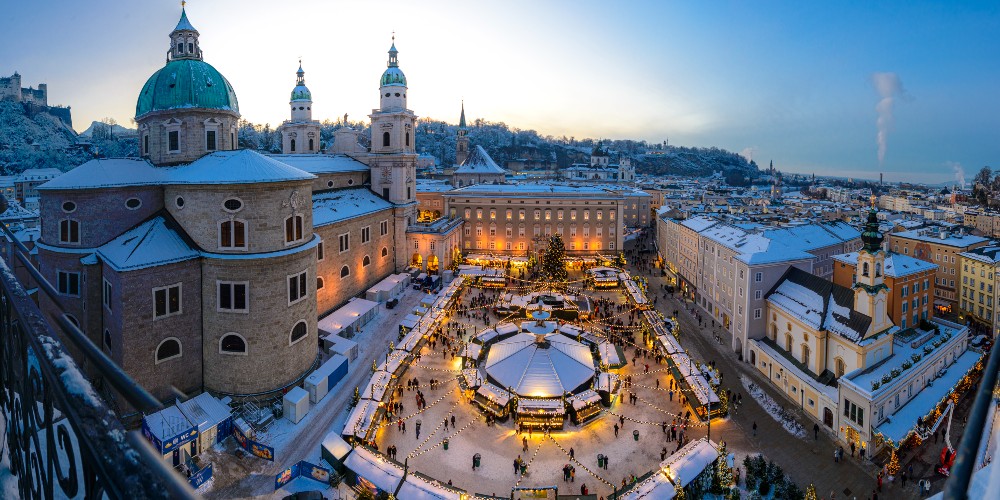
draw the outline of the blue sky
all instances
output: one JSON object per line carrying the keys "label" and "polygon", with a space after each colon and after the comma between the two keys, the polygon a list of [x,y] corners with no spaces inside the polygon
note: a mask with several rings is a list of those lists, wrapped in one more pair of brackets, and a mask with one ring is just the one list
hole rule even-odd
{"label": "blue sky", "polygon": [[[464,98],[468,115],[557,136],[631,138],[689,146],[716,146],[752,155],[762,166],[772,159],[780,170],[860,177],[939,182],[955,178],[951,164],[961,164],[969,178],[983,165],[1000,166],[1000,2],[715,2],[425,1],[333,2],[329,1],[193,0],[187,5],[190,21],[199,29],[205,58],[226,76],[236,89],[244,119],[275,125],[287,117],[287,101],[299,55],[303,58],[317,119],[362,118],[377,105],[377,85],[393,30],[410,86],[410,107],[421,116],[457,122],[459,102]],[[0,45],[0,75],[20,71],[26,84],[48,83],[51,103],[72,105],[77,129],[108,116],[128,125],[141,84],[164,63],[169,33],[179,17],[179,1],[41,0],[8,4],[0,29],[16,42]],[[878,160],[876,106],[883,97],[873,83],[874,73],[894,73],[901,85],[889,93],[892,120],[887,122],[884,162]]]}

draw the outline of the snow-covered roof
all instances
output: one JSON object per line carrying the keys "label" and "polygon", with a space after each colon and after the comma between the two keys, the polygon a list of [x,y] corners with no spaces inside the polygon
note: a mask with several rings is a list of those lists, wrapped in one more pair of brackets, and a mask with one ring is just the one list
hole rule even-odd
{"label": "snow-covered roof", "polygon": [[459,168],[455,170],[455,174],[504,174],[507,172],[496,163],[485,150],[482,146],[477,145],[470,152],[468,156]]}
{"label": "snow-covered roof", "polygon": [[349,172],[369,172],[369,167],[363,163],[345,155],[311,154],[274,154],[268,156],[274,159],[308,173],[315,174],[319,174]]}
{"label": "snow-covered roof", "polygon": [[232,151],[220,151],[206,155],[189,164],[175,167],[155,167],[144,159],[127,159],[123,158],[91,160],[39,186],[38,190],[73,190],[155,185],[244,184],[310,180],[315,179],[314,175],[278,160],[251,150],[236,150]]}
{"label": "snow-covered roof", "polygon": [[787,271],[767,298],[768,302],[796,317],[817,331],[825,330],[836,333],[853,342],[861,342],[871,326],[871,318],[853,309],[854,295],[851,290],[797,268],[793,267]]}
{"label": "snow-covered roof", "polygon": [[942,245],[956,247],[967,247],[971,245],[989,241],[986,238],[965,233],[961,234],[953,232],[944,231],[944,239],[940,236],[942,228],[936,228],[936,230],[925,229],[923,229],[893,233],[892,236],[896,238],[906,239],[920,241]]}
{"label": "snow-covered roof", "polygon": [[679,224],[696,232],[701,232],[718,223],[717,220],[706,217],[696,216],[684,220]]}
{"label": "snow-covered roof", "polygon": [[231,412],[229,407],[216,398],[206,392],[178,404],[179,409],[188,419],[193,424],[198,425],[199,432],[203,432],[232,417]]}
{"label": "snow-covered roof", "polygon": [[587,383],[594,375],[595,368],[592,354],[589,348],[559,333],[544,335],[547,346],[537,342],[534,334],[519,333],[509,338],[491,345],[485,365],[486,372],[503,387],[512,387],[519,395],[534,397],[559,397]]}
{"label": "snow-covered roof", "polygon": [[[885,276],[895,278],[909,275],[920,272],[935,270],[938,266],[930,262],[897,253],[888,252],[885,256],[884,263],[884,272]],[[853,266],[857,266],[858,252],[853,252],[831,256],[835,261],[847,264]]]}
{"label": "snow-covered roof", "polygon": [[339,222],[371,213],[392,209],[392,204],[365,187],[356,188],[348,188],[315,194],[312,199],[313,205],[313,226],[318,227]]}
{"label": "snow-covered roof", "polygon": [[661,462],[659,468],[649,477],[635,485],[617,498],[624,500],[654,499],[663,500],[668,500],[675,497],[674,481],[678,483],[683,487],[689,483],[716,460],[720,454],[714,442],[702,438],[690,442]]}
{"label": "snow-covered roof", "polygon": [[160,216],[143,223],[98,248],[97,252],[108,265],[118,272],[129,271],[184,261],[199,257],[200,253],[191,247],[175,228]]}
{"label": "snow-covered roof", "polygon": [[380,454],[375,453],[363,447],[356,447],[352,453],[348,455],[344,462],[345,466],[352,471],[370,482],[383,491],[396,492],[405,474],[403,469]]}
{"label": "snow-covered roof", "polygon": [[169,406],[157,412],[144,417],[145,422],[151,433],[162,442],[169,440],[188,430],[194,426],[180,410],[177,406]]}
{"label": "snow-covered roof", "polygon": [[55,190],[88,189],[152,185],[161,185],[167,182],[167,169],[153,167],[147,160],[130,158],[113,158],[111,159],[92,159],[37,187],[38,190]]}
{"label": "snow-covered roof", "polygon": [[495,195],[503,196],[548,197],[555,196],[566,197],[570,196],[591,197],[599,197],[615,199],[624,199],[621,195],[607,190],[588,186],[573,186],[553,184],[477,184],[453,190],[444,194],[444,196],[477,196],[481,197]]}
{"label": "snow-covered roof", "polygon": [[951,365],[947,368],[945,373],[936,379],[933,384],[926,386],[912,399],[876,428],[878,432],[895,443],[900,444],[908,433],[916,427],[918,419],[928,414],[939,403],[948,396],[958,383],[972,368],[981,359],[981,354],[974,351],[966,351]]}
{"label": "snow-covered roof", "polygon": [[848,226],[844,227],[838,226],[836,231],[828,230],[826,224],[810,224],[808,225],[794,226],[777,229],[765,230],[762,234],[769,239],[776,240],[787,246],[804,251],[809,251],[839,244],[860,237],[860,232]]}
{"label": "snow-covered roof", "polygon": [[993,265],[1000,261],[1000,246],[990,245],[960,253],[961,256],[984,263]]}
{"label": "snow-covered roof", "polygon": [[400,487],[396,497],[402,499],[425,500],[457,500],[464,498],[461,490],[449,486],[437,480],[426,477],[411,470],[406,476],[405,480]]}
{"label": "snow-covered roof", "polygon": [[242,184],[313,180],[315,176],[292,166],[252,150],[237,150],[233,151],[221,151],[205,155],[189,164],[170,168],[169,177],[169,184]]}

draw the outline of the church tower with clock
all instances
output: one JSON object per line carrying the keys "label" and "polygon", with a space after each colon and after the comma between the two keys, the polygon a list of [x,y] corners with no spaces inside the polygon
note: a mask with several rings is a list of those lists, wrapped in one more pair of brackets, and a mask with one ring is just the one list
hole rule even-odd
{"label": "church tower with clock", "polygon": [[[371,176],[371,189],[396,206],[394,226],[397,256],[406,256],[406,228],[416,220],[416,188],[415,183],[417,155],[415,151],[415,127],[417,116],[407,108],[407,85],[405,76],[398,66],[398,54],[394,41],[389,51],[388,66],[380,79],[380,108],[374,109],[369,116],[371,121],[371,147],[369,161]],[[398,262],[397,267],[404,263]]]}

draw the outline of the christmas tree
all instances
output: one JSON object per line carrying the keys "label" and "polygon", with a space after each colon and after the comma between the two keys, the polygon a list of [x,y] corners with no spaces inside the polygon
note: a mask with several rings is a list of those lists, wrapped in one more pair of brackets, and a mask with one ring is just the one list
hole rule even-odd
{"label": "christmas tree", "polygon": [[541,261],[542,273],[555,288],[563,288],[568,278],[568,273],[565,266],[565,246],[561,237],[558,234],[551,237],[548,245],[541,257]]}
{"label": "christmas tree", "polygon": [[686,494],[678,479],[674,484],[675,488],[675,492],[674,499],[677,500],[686,500]]}
{"label": "christmas tree", "polygon": [[730,488],[734,482],[733,470],[728,466],[727,457],[728,455],[725,443],[721,443],[719,454],[716,463],[713,479],[712,490],[716,493],[721,493]]}
{"label": "christmas tree", "polygon": [[818,498],[814,484],[810,483],[806,491],[804,498],[806,500],[818,500]]}
{"label": "christmas tree", "polygon": [[887,466],[887,471],[890,476],[895,476],[899,473],[900,469],[900,465],[899,460],[897,454],[893,449],[890,460]]}

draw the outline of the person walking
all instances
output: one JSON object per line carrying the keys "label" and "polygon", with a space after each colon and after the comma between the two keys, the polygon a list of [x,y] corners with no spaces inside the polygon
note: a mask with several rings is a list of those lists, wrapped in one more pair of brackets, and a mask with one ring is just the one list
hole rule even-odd
{"label": "person walking", "polygon": [[527,453],[528,449],[528,444],[527,437],[523,437],[522,440],[522,444],[523,452]]}
{"label": "person walking", "polygon": [[619,430],[619,426],[620,425],[616,424],[614,426],[614,432],[616,439],[618,436]]}
{"label": "person walking", "polygon": [[852,458],[854,458],[856,449],[856,445],[855,442],[852,441],[850,444],[851,454]]}
{"label": "person walking", "polygon": [[606,455],[605,454],[604,461],[604,467],[603,465],[604,470],[606,470],[608,469],[609,457]]}
{"label": "person walking", "polygon": [[571,459],[575,459],[575,453],[574,448],[571,447],[569,451],[569,452]]}
{"label": "person walking", "polygon": [[752,428],[752,432],[753,436],[756,436],[757,434],[757,425],[755,421],[753,421]]}
{"label": "person walking", "polygon": [[818,424],[814,423],[814,428],[813,426],[814,434],[814,440],[817,440],[818,442],[818,436],[819,428]]}
{"label": "person walking", "polygon": [[907,472],[904,470],[901,475],[901,485],[903,489],[904,487],[905,489],[908,476],[907,477]]}

